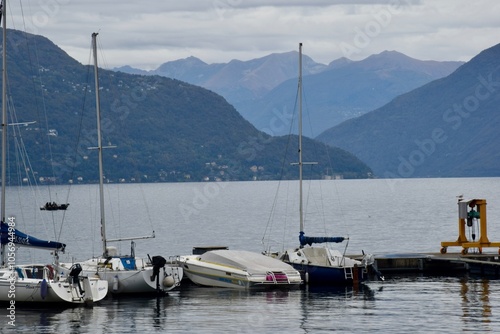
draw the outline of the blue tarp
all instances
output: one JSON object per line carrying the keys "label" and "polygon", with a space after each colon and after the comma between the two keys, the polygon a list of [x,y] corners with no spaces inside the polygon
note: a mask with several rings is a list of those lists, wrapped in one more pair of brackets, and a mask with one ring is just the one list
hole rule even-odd
{"label": "blue tarp", "polygon": [[1,221],[1,244],[8,244],[10,241],[17,245],[34,248],[38,248],[60,250],[64,251],[66,245],[62,243],[53,241],[47,241],[36,238],[26,234],[14,228],[10,227],[5,223]]}

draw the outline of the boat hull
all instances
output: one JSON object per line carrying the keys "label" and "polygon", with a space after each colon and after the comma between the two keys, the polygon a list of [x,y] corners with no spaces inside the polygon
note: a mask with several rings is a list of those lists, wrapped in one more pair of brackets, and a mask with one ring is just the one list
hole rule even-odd
{"label": "boat hull", "polygon": [[326,247],[307,247],[287,250],[279,258],[283,261],[291,265],[300,272],[306,284],[315,285],[354,285],[366,279],[367,277],[365,265],[361,261],[345,256],[337,250]]}
{"label": "boat hull", "polygon": [[347,268],[336,268],[314,265],[296,264],[290,263],[294,268],[300,272],[305,284],[316,285],[347,285],[345,286],[354,285],[365,280],[366,280],[365,268],[361,267],[355,267],[351,269]]}
{"label": "boat hull", "polygon": [[[106,270],[99,271],[99,277],[108,282],[109,292],[113,294],[156,293],[164,293],[169,291],[180,285],[183,276],[183,272],[182,268],[166,267],[160,270],[159,290],[157,290],[156,279],[152,280],[153,272],[153,268],[124,271]],[[163,284],[164,280],[172,276],[174,284]],[[89,275],[93,272],[83,270],[84,275]]]}
{"label": "boat hull", "polygon": [[[110,260],[99,258],[94,258],[80,263],[82,267],[82,275],[89,277],[97,276],[108,283],[108,293],[113,294],[146,294],[165,293],[180,285],[183,275],[183,268],[166,265],[159,269],[158,276],[154,276],[154,269],[152,265],[145,264],[142,259],[134,258],[135,268],[125,268],[122,264],[122,258],[117,257]],[[64,263],[63,267],[67,269],[70,265]]]}
{"label": "boat hull", "polygon": [[[83,304],[90,305],[101,300],[106,296],[108,289],[107,282],[95,278],[83,277],[79,277],[80,286],[76,283],[72,283],[68,279],[59,277],[55,279],[39,278],[21,278],[8,270],[2,270],[0,273],[0,302],[9,302],[13,301],[23,303],[49,303],[72,304]],[[80,288],[84,291],[82,294]]]}
{"label": "boat hull", "polygon": [[[181,257],[180,262],[187,277],[195,284],[205,286],[238,289],[242,290],[259,289],[294,288],[301,286],[302,280],[299,272],[293,269],[293,267],[261,255],[243,251],[237,251],[222,250],[209,252],[200,256],[194,255]],[[203,258],[208,255],[214,255],[219,257]]]}

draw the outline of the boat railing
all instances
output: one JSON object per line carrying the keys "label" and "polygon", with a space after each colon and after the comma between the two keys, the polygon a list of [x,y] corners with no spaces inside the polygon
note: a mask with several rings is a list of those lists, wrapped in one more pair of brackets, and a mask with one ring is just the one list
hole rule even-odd
{"label": "boat railing", "polygon": [[266,272],[266,280],[267,282],[271,282],[275,284],[288,283],[290,283],[289,279],[287,274],[283,272],[275,272],[270,271]]}

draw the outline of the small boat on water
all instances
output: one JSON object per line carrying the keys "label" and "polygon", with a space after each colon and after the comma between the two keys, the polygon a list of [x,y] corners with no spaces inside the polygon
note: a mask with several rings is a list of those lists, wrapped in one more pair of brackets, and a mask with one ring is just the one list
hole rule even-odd
{"label": "small boat on water", "polygon": [[214,287],[232,288],[245,290],[254,289],[293,288],[299,287],[302,282],[300,273],[291,266],[283,262],[261,254],[247,251],[222,249],[224,250],[218,250],[208,251],[200,255],[195,255],[181,256],[179,262],[187,277],[193,282],[198,285]]}
{"label": "small boat on water", "polygon": [[69,203],[62,204],[58,204],[55,202],[47,202],[45,205],[40,207],[40,210],[53,211],[61,210],[65,210],[69,207]]}

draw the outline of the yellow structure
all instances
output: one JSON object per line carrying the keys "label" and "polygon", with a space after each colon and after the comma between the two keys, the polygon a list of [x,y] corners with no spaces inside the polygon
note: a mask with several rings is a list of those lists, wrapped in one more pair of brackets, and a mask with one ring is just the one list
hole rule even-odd
{"label": "yellow structure", "polygon": [[[441,242],[441,253],[444,254],[447,252],[447,247],[452,246],[459,246],[463,247],[461,253],[465,255],[468,251],[469,248],[477,248],[481,255],[483,247],[499,247],[499,255],[500,253],[500,242],[490,242],[487,235],[487,226],[486,203],[486,199],[474,199],[466,201],[459,199],[458,204],[459,217],[458,222],[459,235],[457,241],[445,242]],[[466,235],[466,225],[472,231],[471,236],[472,241],[468,239]],[[480,229],[478,238],[476,241],[475,229],[478,221]]]}

